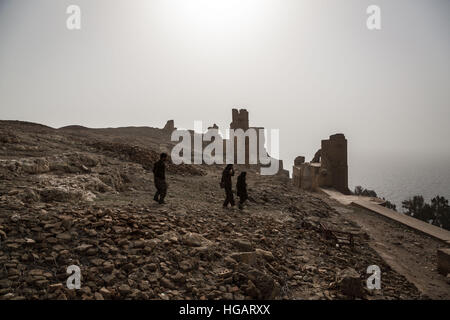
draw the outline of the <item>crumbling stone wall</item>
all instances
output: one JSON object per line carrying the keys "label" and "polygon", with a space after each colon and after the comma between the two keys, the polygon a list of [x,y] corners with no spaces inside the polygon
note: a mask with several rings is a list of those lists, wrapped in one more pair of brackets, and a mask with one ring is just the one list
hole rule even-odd
{"label": "crumbling stone wall", "polygon": [[[238,150],[237,138],[234,139],[234,162],[237,163],[237,159],[238,151],[244,153],[245,157],[245,165],[249,166],[250,162],[251,156],[255,158],[258,164],[260,162],[259,153],[259,145],[260,147],[259,134],[260,130],[264,130],[264,127],[249,127],[249,112],[245,109],[232,109],[232,121],[230,124],[230,129],[234,130],[241,129],[245,132],[249,129],[254,129],[256,133],[256,149],[250,148],[250,139],[247,137],[245,137],[244,150]],[[226,148],[224,144],[224,154],[226,154]],[[261,141],[261,145],[264,145],[265,141]],[[226,143],[226,140],[223,142]]]}
{"label": "crumbling stone wall", "polygon": [[299,166],[304,163],[305,163],[305,157],[303,156],[299,156],[295,158],[294,161],[294,166]]}
{"label": "crumbling stone wall", "polygon": [[[262,141],[260,141],[260,131],[265,129],[262,127],[249,127],[249,112],[245,109],[232,109],[232,121],[230,124],[230,129],[233,130],[241,129],[244,133],[251,129],[255,129],[255,138],[256,148],[250,148],[250,141],[249,137],[246,137],[243,145],[244,150],[239,150],[238,140],[236,136],[234,139],[234,163],[237,163],[238,157],[238,150],[240,154],[244,154],[244,165],[248,167],[253,164],[259,166],[261,160],[259,156],[259,148],[265,144],[265,138],[262,134]],[[230,141],[227,139],[220,139],[223,149],[223,160],[226,161],[227,157],[227,145]],[[283,164],[282,160],[279,160],[279,169],[278,174],[287,178],[289,177],[289,172],[283,169]],[[167,132],[170,132],[174,126],[173,120],[169,120],[163,130]],[[194,146],[194,137],[195,133],[191,130],[189,130],[191,134],[191,146]],[[205,141],[201,138],[203,149],[211,143],[211,141]],[[216,130],[220,128],[215,124],[212,126],[208,127],[208,130]],[[194,150],[192,150],[191,159],[193,162],[194,158]],[[266,149],[262,150],[268,158],[269,156]],[[256,159],[256,163],[250,163],[251,158]]]}
{"label": "crumbling stone wall", "polygon": [[345,194],[349,194],[350,192],[348,188],[348,175],[347,152],[347,141],[344,134],[334,134],[327,140],[322,140],[321,147],[321,169],[326,171],[322,171],[320,185],[327,187],[331,187]]}
{"label": "crumbling stone wall", "polygon": [[168,120],[166,124],[163,129],[163,130],[167,131],[171,133],[175,130],[176,130],[174,123],[174,120]]}
{"label": "crumbling stone wall", "polygon": [[[245,109],[232,109],[232,121],[230,124],[230,129],[234,130],[241,129],[245,132],[249,129],[249,122],[248,111]],[[235,136],[234,141],[234,163],[237,163],[238,157],[238,152],[244,152],[245,158],[245,164],[248,165],[250,161],[250,157],[249,138],[245,136],[244,150],[238,150],[238,140]],[[224,151],[227,148],[224,146]]]}
{"label": "crumbling stone wall", "polygon": [[296,162],[298,163],[294,163],[293,172],[293,182],[295,186],[303,190],[316,191],[318,190],[319,186],[320,164],[314,163],[300,163]]}
{"label": "crumbling stone wall", "polygon": [[239,109],[241,110],[236,109],[232,109],[232,121],[230,124],[230,129],[243,129],[245,132],[249,127],[249,120],[248,111],[245,109]]}
{"label": "crumbling stone wall", "polygon": [[302,189],[315,190],[319,187],[328,187],[333,188],[345,194],[349,194],[348,183],[347,147],[347,141],[344,134],[334,134],[329,139],[321,141],[321,149],[317,151],[311,163],[304,163],[304,157],[297,157],[294,162],[293,173],[293,181],[294,185]]}

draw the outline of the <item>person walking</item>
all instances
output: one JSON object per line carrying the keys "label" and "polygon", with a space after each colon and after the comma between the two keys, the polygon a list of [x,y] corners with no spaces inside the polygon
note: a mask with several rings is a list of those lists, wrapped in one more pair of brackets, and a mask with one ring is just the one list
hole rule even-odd
{"label": "person walking", "polygon": [[165,204],[164,199],[167,193],[167,185],[165,177],[165,163],[168,157],[166,153],[162,153],[159,160],[155,163],[153,169],[154,179],[154,183],[157,190],[154,196],[154,200],[160,204]]}
{"label": "person walking", "polygon": [[228,164],[223,171],[222,175],[221,184],[220,182],[221,187],[225,189],[226,197],[224,202],[223,205],[224,208],[227,208],[228,204],[230,204],[232,208],[235,205],[233,193],[232,188],[232,176],[234,176],[234,171],[233,166],[232,164]]}

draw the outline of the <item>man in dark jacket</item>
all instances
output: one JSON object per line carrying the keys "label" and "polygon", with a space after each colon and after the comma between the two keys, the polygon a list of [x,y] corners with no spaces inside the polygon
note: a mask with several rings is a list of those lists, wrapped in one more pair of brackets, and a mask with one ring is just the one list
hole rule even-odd
{"label": "man in dark jacket", "polygon": [[165,204],[164,199],[166,195],[167,191],[167,184],[165,178],[165,162],[167,159],[167,155],[166,153],[162,153],[159,160],[155,163],[153,168],[154,178],[154,183],[157,190],[154,196],[154,200],[160,203],[161,204]]}
{"label": "man in dark jacket", "polygon": [[237,181],[236,187],[237,189],[237,195],[239,198],[239,209],[243,210],[243,206],[244,202],[248,199],[247,187],[246,180],[246,172],[243,172],[238,176]]}
{"label": "man in dark jacket", "polygon": [[232,188],[232,176],[234,176],[234,171],[233,166],[232,164],[228,164],[224,170],[223,170],[221,182],[221,187],[225,189],[226,197],[225,202],[224,200],[223,207],[226,208],[230,203],[231,207],[235,205]]}

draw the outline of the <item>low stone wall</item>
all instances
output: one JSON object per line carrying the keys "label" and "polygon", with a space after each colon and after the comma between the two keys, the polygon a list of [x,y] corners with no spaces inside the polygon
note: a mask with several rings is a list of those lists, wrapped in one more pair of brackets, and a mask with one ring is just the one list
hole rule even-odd
{"label": "low stone wall", "polygon": [[319,189],[320,164],[303,163],[298,166],[293,166],[293,179],[294,185],[301,189],[305,190],[316,191]]}
{"label": "low stone wall", "polygon": [[442,248],[437,250],[437,266],[438,272],[444,275],[445,276],[450,273],[450,248]]}

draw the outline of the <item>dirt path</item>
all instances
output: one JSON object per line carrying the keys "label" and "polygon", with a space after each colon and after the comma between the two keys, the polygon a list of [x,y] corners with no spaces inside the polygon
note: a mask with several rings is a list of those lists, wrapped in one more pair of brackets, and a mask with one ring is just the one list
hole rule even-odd
{"label": "dirt path", "polygon": [[411,282],[425,295],[432,299],[450,299],[450,285],[445,277],[441,275],[437,272],[436,249],[445,245],[438,241],[409,229],[395,222],[380,216],[367,210],[346,206],[324,196],[324,200],[326,201],[346,218],[358,224],[370,237],[370,246],[396,271],[403,275]]}

